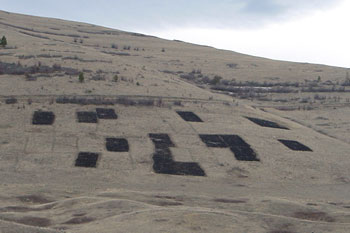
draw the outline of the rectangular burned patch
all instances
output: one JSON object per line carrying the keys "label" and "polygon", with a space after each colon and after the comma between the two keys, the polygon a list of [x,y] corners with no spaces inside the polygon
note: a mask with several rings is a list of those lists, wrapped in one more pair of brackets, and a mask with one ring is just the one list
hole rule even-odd
{"label": "rectangular burned patch", "polygon": [[96,108],[97,116],[100,119],[116,119],[118,118],[117,114],[116,114],[114,109],[104,108]]}
{"label": "rectangular burned patch", "polygon": [[297,141],[291,140],[287,140],[279,139],[278,141],[280,142],[290,149],[296,151],[308,151],[312,152],[312,150],[308,147],[304,145]]}
{"label": "rectangular burned patch", "polygon": [[106,138],[106,148],[108,151],[115,152],[128,152],[129,150],[129,145],[127,140],[123,138]]}
{"label": "rectangular burned patch", "polygon": [[32,122],[33,125],[52,125],[55,119],[55,116],[53,112],[41,111],[35,111],[33,115]]}
{"label": "rectangular burned patch", "polygon": [[281,129],[289,130],[290,129],[284,126],[282,126],[274,122],[270,121],[257,118],[249,117],[245,117],[249,120],[258,125],[263,127],[267,127]]}
{"label": "rectangular burned patch", "polygon": [[80,152],[75,162],[75,166],[78,167],[85,167],[94,168],[97,166],[97,162],[99,157],[99,154],[98,153],[84,152]]}
{"label": "rectangular burned patch", "polygon": [[255,152],[248,143],[245,142],[240,136],[236,135],[222,135],[222,137],[225,142],[230,148],[230,149],[234,154],[237,160],[242,161],[260,161],[257,157],[256,153]]}
{"label": "rectangular burned patch", "polygon": [[227,148],[228,146],[221,137],[220,135],[199,135],[201,139],[207,146],[208,147],[212,147]]}
{"label": "rectangular burned patch", "polygon": [[155,144],[156,148],[162,148],[175,147],[175,145],[171,140],[168,134],[152,134],[152,133],[148,135],[154,144]]}
{"label": "rectangular burned patch", "polygon": [[79,123],[97,123],[98,121],[96,112],[89,112],[83,111],[85,112],[77,112],[77,118]]}
{"label": "rectangular burned patch", "polygon": [[242,138],[237,135],[199,135],[201,139],[208,147],[229,148],[233,152],[236,159],[240,161],[260,161],[257,157],[256,153],[254,151],[250,146],[249,144],[245,142]]}
{"label": "rectangular burned patch", "polygon": [[186,111],[177,111],[177,114],[180,115],[183,120],[190,122],[203,122],[197,115],[192,112]]}
{"label": "rectangular burned patch", "polygon": [[167,134],[149,134],[149,135],[155,146],[155,152],[153,155],[153,170],[157,173],[162,174],[177,175],[200,176],[204,176],[206,175],[203,169],[199,165],[198,163],[192,162],[180,162],[174,161],[172,154],[169,148],[176,146],[172,142],[170,138]]}

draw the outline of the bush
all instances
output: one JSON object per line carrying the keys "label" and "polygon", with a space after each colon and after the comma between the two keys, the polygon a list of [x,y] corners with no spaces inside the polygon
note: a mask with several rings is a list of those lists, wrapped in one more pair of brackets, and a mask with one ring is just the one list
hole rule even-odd
{"label": "bush", "polygon": [[223,77],[217,75],[211,80],[210,84],[215,85],[219,84],[222,78]]}
{"label": "bush", "polygon": [[83,83],[85,78],[84,79],[84,75],[82,71],[79,75],[79,82],[82,83]]}
{"label": "bush", "polygon": [[115,75],[113,78],[114,83],[115,82],[118,82],[119,77],[117,76],[119,75]]}
{"label": "bush", "polygon": [[3,36],[0,42],[0,44],[3,48],[4,47],[7,45],[7,40],[5,36]]}

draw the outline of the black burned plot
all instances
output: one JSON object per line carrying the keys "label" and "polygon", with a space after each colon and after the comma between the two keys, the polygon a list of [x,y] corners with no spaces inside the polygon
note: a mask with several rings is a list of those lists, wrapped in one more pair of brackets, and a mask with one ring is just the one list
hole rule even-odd
{"label": "black burned plot", "polygon": [[80,152],[75,162],[75,166],[78,167],[83,167],[94,168],[97,166],[97,162],[99,157],[99,154],[98,153],[84,152]]}
{"label": "black burned plot", "polygon": [[170,137],[166,134],[149,134],[150,139],[151,139],[155,146],[155,152],[153,155],[153,162],[154,160],[153,168],[156,173],[164,174],[177,175],[200,176],[204,176],[206,175],[203,169],[199,165],[198,163],[192,162],[180,162],[174,161],[172,154],[169,147],[175,147],[174,143],[171,141]]}
{"label": "black burned plot", "polygon": [[297,151],[308,151],[312,152],[312,150],[308,147],[304,145],[297,141],[289,140],[284,140],[280,139],[277,141],[279,141],[287,147],[292,150]]}
{"label": "black burned plot", "polygon": [[33,115],[32,122],[33,125],[52,125],[55,119],[55,116],[53,112],[36,111]]}
{"label": "black burned plot", "polygon": [[100,119],[116,119],[118,118],[117,114],[116,114],[114,109],[104,108],[96,108],[97,116]]}
{"label": "black burned plot", "polygon": [[115,152],[128,152],[129,150],[129,145],[127,140],[123,138],[106,138],[106,148],[108,151]]}
{"label": "black burned plot", "polygon": [[184,120],[190,122],[203,122],[197,115],[192,112],[184,111],[177,111],[177,112],[181,117]]}
{"label": "black burned plot", "polygon": [[77,112],[77,118],[79,123],[97,123],[98,121],[96,112],[89,112],[83,111],[85,112]]}
{"label": "black burned plot", "polygon": [[234,154],[236,159],[240,161],[260,161],[257,157],[256,153],[254,151],[250,146],[249,144],[245,142],[242,138],[237,135],[199,135],[201,139],[208,147],[225,148],[230,148],[230,149]]}
{"label": "black burned plot", "polygon": [[290,129],[284,126],[282,126],[274,122],[270,121],[257,118],[247,117],[245,117],[249,120],[253,122],[258,125],[262,126],[263,127],[267,127],[281,129],[289,130]]}

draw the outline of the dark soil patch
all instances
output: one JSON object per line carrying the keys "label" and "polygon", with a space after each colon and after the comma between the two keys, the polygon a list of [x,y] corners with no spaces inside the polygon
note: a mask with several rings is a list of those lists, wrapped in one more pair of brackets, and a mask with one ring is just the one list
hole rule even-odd
{"label": "dark soil patch", "polygon": [[154,205],[161,206],[179,206],[183,205],[182,203],[178,202],[162,201],[148,201],[147,203]]}
{"label": "dark soil patch", "polygon": [[37,111],[33,113],[32,124],[35,125],[52,125],[55,119],[55,116],[53,112]]}
{"label": "dark soil patch", "polygon": [[97,166],[97,162],[99,157],[99,154],[98,153],[84,152],[80,152],[76,160],[75,165],[77,167],[88,167],[93,168]]}
{"label": "dark soil patch", "polygon": [[86,215],[88,213],[83,212],[81,213],[76,213],[71,216],[77,217],[81,217]]}
{"label": "dark soil patch", "polygon": [[96,112],[77,112],[77,116],[79,124],[80,123],[97,123],[98,121]]}
{"label": "dark soil patch", "polygon": [[313,212],[301,211],[299,212],[295,212],[293,216],[293,217],[297,218],[302,219],[313,221],[331,222],[335,222],[335,219],[327,214],[323,212]]}
{"label": "dark soil patch", "polygon": [[64,223],[65,224],[83,224],[91,222],[95,220],[94,218],[88,217],[76,217],[74,218],[73,218]]}
{"label": "dark soil patch", "polygon": [[183,198],[181,197],[167,196],[156,195],[153,197],[160,199],[165,199],[172,200],[183,201]]}
{"label": "dark soil patch", "polygon": [[152,133],[148,135],[152,141],[155,145],[156,149],[166,148],[171,147],[175,147],[175,145],[171,140],[168,134],[152,134]]}
{"label": "dark soil patch", "polygon": [[229,199],[217,198],[219,199],[214,199],[215,202],[227,203],[238,204],[242,203],[246,203],[248,201],[243,200],[239,200]]}
{"label": "dark soil patch", "polygon": [[269,233],[295,233],[295,232],[280,230],[275,230],[268,232]]}
{"label": "dark soil patch", "polygon": [[96,108],[97,116],[100,119],[116,119],[118,118],[116,112],[115,114],[115,110],[113,109],[100,108]]}
{"label": "dark soil patch", "polygon": [[234,154],[236,159],[240,161],[260,161],[257,157],[256,153],[254,151],[250,146],[249,144],[245,142],[242,138],[237,135],[199,135],[202,141],[209,147],[230,148],[231,150]]}
{"label": "dark soil patch", "polygon": [[155,145],[156,152],[153,155],[153,162],[154,160],[153,168],[156,173],[165,174],[178,175],[201,176],[205,176],[204,170],[200,167],[198,163],[190,162],[177,162],[173,160],[172,154],[169,148],[175,146],[172,142],[167,134],[148,134]]}
{"label": "dark soil patch", "polygon": [[289,128],[282,126],[274,122],[270,121],[257,118],[247,117],[245,117],[249,120],[263,127],[266,127],[275,128],[289,130]]}
{"label": "dark soil patch", "polygon": [[37,217],[27,216],[29,217],[24,217],[17,220],[14,222],[20,223],[26,225],[40,227],[47,227],[51,225],[51,221],[50,219]]}
{"label": "dark soil patch", "polygon": [[23,212],[21,213],[29,212],[40,211],[52,209],[55,205],[56,204],[50,204],[42,207],[36,208],[27,207],[21,206],[10,206],[2,208],[0,208],[0,212]]}
{"label": "dark soil patch", "polygon": [[280,139],[277,141],[279,141],[287,147],[292,150],[297,151],[308,151],[312,152],[312,150],[308,147],[304,145],[297,141],[290,140],[286,140]]}
{"label": "dark soil patch", "polygon": [[26,195],[22,196],[18,196],[17,198],[21,201],[27,203],[40,204],[44,204],[53,202],[53,201],[46,198],[42,196],[38,195]]}
{"label": "dark soil patch", "polygon": [[177,111],[177,112],[185,121],[194,122],[203,122],[197,115],[192,112],[186,111]]}
{"label": "dark soil patch", "polygon": [[129,145],[127,140],[122,138],[106,138],[106,148],[108,151],[117,152],[128,152],[129,150]]}
{"label": "dark soil patch", "polygon": [[0,208],[0,212],[28,212],[32,211],[32,208],[20,206],[7,206],[9,207]]}

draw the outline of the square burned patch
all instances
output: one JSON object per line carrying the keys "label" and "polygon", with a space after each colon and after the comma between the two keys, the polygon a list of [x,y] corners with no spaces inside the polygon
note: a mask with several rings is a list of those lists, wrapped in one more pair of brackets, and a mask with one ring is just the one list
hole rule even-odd
{"label": "square burned patch", "polygon": [[183,119],[184,120],[190,122],[203,122],[197,115],[192,112],[186,111],[177,111],[177,112]]}
{"label": "square burned patch", "polygon": [[97,162],[99,157],[99,154],[98,153],[84,152],[80,152],[75,162],[75,166],[78,167],[87,167],[94,168],[97,166]]}
{"label": "square burned patch", "polygon": [[304,145],[297,141],[290,140],[286,140],[281,139],[277,140],[280,142],[290,149],[296,151],[308,151],[312,152],[312,150],[308,147]]}
{"label": "square burned patch", "polygon": [[100,119],[116,119],[118,118],[117,114],[116,114],[114,109],[102,108],[96,108],[97,116]]}
{"label": "square burned patch", "polygon": [[53,112],[37,111],[35,111],[32,120],[32,124],[35,125],[52,125],[55,119],[55,116]]}
{"label": "square burned patch", "polygon": [[106,138],[106,148],[108,151],[115,152],[128,152],[129,150],[129,145],[127,140],[123,138]]}
{"label": "square burned patch", "polygon": [[77,112],[77,116],[79,124],[80,123],[97,123],[98,121],[96,112],[89,112],[83,111],[85,112]]}
{"label": "square burned patch", "polygon": [[257,118],[247,117],[245,117],[249,120],[260,126],[264,127],[268,127],[273,128],[289,130],[290,129],[284,126],[282,126],[274,122],[270,121]]}

